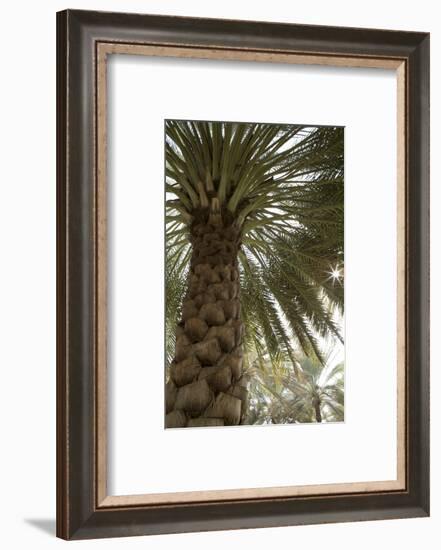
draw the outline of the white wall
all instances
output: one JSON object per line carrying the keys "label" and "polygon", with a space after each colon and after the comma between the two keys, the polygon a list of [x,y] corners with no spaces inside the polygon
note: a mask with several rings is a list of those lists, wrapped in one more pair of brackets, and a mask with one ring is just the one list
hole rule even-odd
{"label": "white wall", "polygon": [[[75,8],[201,16],[428,31],[432,33],[432,97],[441,97],[441,28],[435,2],[429,0],[390,2],[379,0],[364,2],[313,0],[298,2],[275,0],[268,2],[229,0],[206,2],[201,0],[111,1],[30,2],[24,0],[3,4],[1,13],[0,156],[0,362],[2,375],[0,397],[0,502],[1,546],[11,550],[22,548],[47,549],[61,546],[63,542],[54,538],[55,498],[55,11],[67,8]],[[439,470],[441,447],[439,423],[441,416],[440,400],[432,399],[432,518],[424,519],[179,535],[145,538],[83,542],[81,548],[170,548],[241,548],[245,545],[261,548],[303,547],[308,548],[370,549],[375,544],[408,550],[421,543],[428,549],[436,548],[441,534],[441,475]],[[432,197],[432,281],[439,281],[441,265],[439,236],[441,232],[440,187],[433,184]],[[439,286],[434,284],[432,290],[433,331],[432,362],[432,388],[439,388],[441,356],[436,337],[441,328]],[[432,182],[441,181],[439,154],[441,139],[438,133],[432,132]],[[434,99],[432,107],[432,129],[440,119],[440,103]]]}

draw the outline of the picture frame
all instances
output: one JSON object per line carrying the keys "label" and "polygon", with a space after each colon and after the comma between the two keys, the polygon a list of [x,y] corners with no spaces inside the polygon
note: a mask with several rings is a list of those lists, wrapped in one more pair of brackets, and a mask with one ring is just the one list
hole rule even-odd
{"label": "picture frame", "polygon": [[[115,13],[68,10],[57,13],[57,536],[66,540],[214,530],[429,516],[429,35],[425,33]],[[398,477],[392,482],[342,484],[332,487],[313,486],[282,490],[238,491],[219,496],[207,493],[179,498],[116,497],[107,495],[106,292],[106,57],[116,53],[143,55],[262,61],[314,65],[394,69],[398,76],[398,177],[401,182],[398,267],[400,364],[398,390]]]}

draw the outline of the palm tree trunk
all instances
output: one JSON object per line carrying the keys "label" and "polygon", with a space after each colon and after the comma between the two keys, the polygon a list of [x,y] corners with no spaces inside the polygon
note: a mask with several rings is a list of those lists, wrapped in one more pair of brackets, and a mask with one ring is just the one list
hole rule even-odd
{"label": "palm tree trunk", "polygon": [[247,386],[245,378],[242,374],[243,353],[242,349],[243,327],[240,311],[240,287],[237,257],[240,244],[240,233],[233,223],[224,223],[220,214],[208,214],[207,209],[191,227],[192,254],[186,294],[183,303],[181,320],[177,326],[175,355],[170,371],[170,378],[166,387],[166,427],[183,427],[236,425],[240,423],[246,411]]}
{"label": "palm tree trunk", "polygon": [[322,420],[320,399],[314,399],[313,402],[313,404],[315,412],[316,422],[322,423]]}

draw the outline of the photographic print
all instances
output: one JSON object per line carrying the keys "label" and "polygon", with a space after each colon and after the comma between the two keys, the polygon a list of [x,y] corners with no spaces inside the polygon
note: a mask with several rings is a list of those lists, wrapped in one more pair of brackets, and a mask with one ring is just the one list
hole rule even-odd
{"label": "photographic print", "polygon": [[[57,14],[57,535],[66,540],[428,516],[430,508],[429,351],[429,33],[65,10]],[[229,469],[232,448],[247,467]],[[374,358],[366,340],[373,326],[376,330]],[[323,461],[323,448],[333,448]]]}
{"label": "photographic print", "polygon": [[166,311],[165,428],[336,422],[344,421],[344,130],[340,127],[214,121],[166,120],[165,125],[166,253]]}

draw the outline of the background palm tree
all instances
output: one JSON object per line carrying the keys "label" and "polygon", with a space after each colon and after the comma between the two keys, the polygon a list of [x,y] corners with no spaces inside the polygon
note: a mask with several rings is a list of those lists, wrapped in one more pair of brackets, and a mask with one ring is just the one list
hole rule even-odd
{"label": "background palm tree", "polygon": [[267,354],[271,365],[276,367],[282,357],[288,361],[296,373],[299,368],[299,357],[307,354],[323,359],[317,338],[331,334],[341,339],[339,328],[334,319],[334,308],[343,309],[343,128],[220,122],[166,121],[166,334],[167,342],[166,427],[237,424],[245,420],[248,379],[242,372],[248,366],[251,351],[262,362]]}
{"label": "background palm tree", "polygon": [[249,390],[250,398],[245,423],[250,424],[269,424],[319,422],[340,422],[344,420],[344,363],[335,364],[332,359],[332,353],[328,354],[324,364],[316,358],[303,357],[300,361],[300,371],[296,376],[288,366],[283,375],[277,376],[271,368],[265,371],[257,367],[253,372],[252,381]]}

